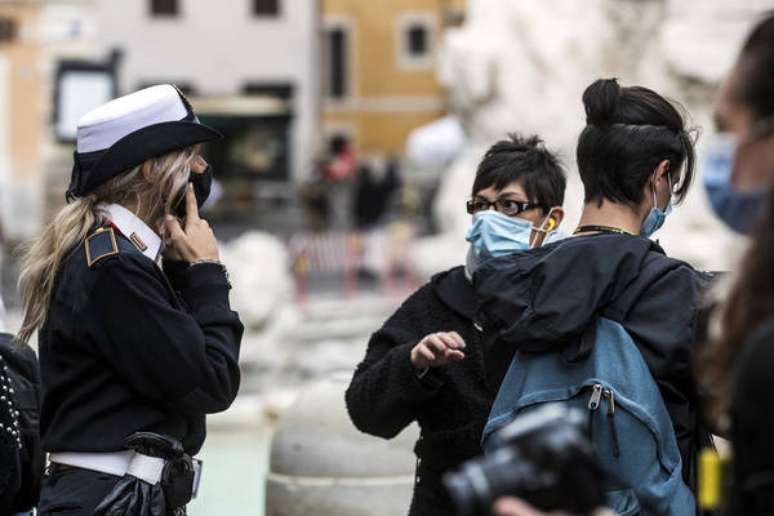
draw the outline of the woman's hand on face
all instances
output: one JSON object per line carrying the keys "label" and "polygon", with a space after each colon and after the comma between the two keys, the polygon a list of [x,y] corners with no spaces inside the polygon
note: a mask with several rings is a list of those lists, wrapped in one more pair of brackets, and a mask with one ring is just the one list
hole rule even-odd
{"label": "woman's hand on face", "polygon": [[[520,499],[516,498],[505,497],[497,500],[494,507],[494,512],[495,516],[573,516],[567,513],[554,511],[549,513],[542,512],[536,509],[529,504]],[[588,516],[615,516],[615,514],[607,509],[598,509]]]}
{"label": "woman's hand on face", "polygon": [[191,164],[191,173],[198,174],[203,174],[207,168],[208,164],[200,154]]}
{"label": "woman's hand on face", "polygon": [[165,243],[163,250],[162,255],[165,260],[178,261],[184,261],[180,254],[175,247],[169,244],[170,239],[166,232],[168,232],[166,218],[165,218],[161,225],[160,235],[162,239]]}
{"label": "woman's hand on face", "polygon": [[[170,230],[171,225],[169,219],[173,216],[168,215],[159,222],[157,227],[159,235],[164,243],[162,254],[164,259],[174,261],[184,261],[177,249],[171,245]],[[181,223],[180,219],[175,218],[179,226]]]}
{"label": "woman's hand on face", "polygon": [[430,367],[440,367],[445,365],[450,362],[458,362],[464,359],[465,355],[462,351],[467,345],[457,332],[438,332],[426,336],[411,350],[411,363],[415,369],[420,370]]}
{"label": "woman's hand on face", "polygon": [[207,222],[199,217],[198,208],[192,185],[189,184],[186,193],[186,217],[182,227],[179,220],[171,215],[167,215],[164,220],[162,231],[165,241],[170,250],[164,254],[169,258],[182,260],[190,263],[198,261],[219,261],[219,253],[217,241],[212,230]]}

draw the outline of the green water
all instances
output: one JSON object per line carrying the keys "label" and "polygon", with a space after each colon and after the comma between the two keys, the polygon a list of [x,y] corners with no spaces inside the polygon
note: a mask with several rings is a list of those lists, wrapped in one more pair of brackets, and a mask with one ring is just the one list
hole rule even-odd
{"label": "green water", "polygon": [[268,454],[271,431],[268,427],[267,428],[243,429],[210,431],[206,442],[198,457],[204,461],[203,474],[198,498],[189,505],[188,514],[194,516],[264,516],[264,482],[268,467]]}

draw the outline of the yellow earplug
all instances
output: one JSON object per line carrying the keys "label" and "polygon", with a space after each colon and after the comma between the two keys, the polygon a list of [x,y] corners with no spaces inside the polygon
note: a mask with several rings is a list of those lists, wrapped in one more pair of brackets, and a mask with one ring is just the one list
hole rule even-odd
{"label": "yellow earplug", "polygon": [[553,231],[556,227],[557,226],[556,221],[554,218],[550,218],[548,221],[548,226],[546,230],[548,232]]}

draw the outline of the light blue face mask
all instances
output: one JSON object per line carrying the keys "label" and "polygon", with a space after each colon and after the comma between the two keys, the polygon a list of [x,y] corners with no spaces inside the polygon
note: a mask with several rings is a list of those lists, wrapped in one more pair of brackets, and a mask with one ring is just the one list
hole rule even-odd
{"label": "light blue face mask", "polygon": [[764,209],[768,191],[764,188],[746,191],[737,190],[731,183],[734,162],[738,147],[738,138],[728,133],[720,133],[713,136],[708,147],[708,151],[703,163],[703,184],[712,208],[716,215],[734,231],[744,234],[748,233]]}
{"label": "light blue face mask", "polygon": [[520,218],[509,217],[493,210],[488,210],[474,214],[473,222],[465,237],[480,260],[491,258],[529,249],[533,226],[531,222]]}
{"label": "light blue face mask", "polygon": [[[470,277],[480,263],[488,259],[530,249],[530,244],[533,230],[542,231],[534,228],[532,223],[524,219],[509,217],[493,210],[488,210],[474,214],[473,222],[466,234],[466,239],[471,245],[468,255],[466,271]],[[543,242],[544,245],[566,238],[565,234],[557,230],[553,230],[547,234]]]}
{"label": "light blue face mask", "polygon": [[[662,227],[667,217],[672,211],[672,206],[671,197],[666,206],[663,210],[658,207],[655,185],[652,189],[653,195],[653,206],[641,226],[640,235],[648,238]],[[671,196],[672,188],[671,175],[668,171],[667,176],[670,194]]]}

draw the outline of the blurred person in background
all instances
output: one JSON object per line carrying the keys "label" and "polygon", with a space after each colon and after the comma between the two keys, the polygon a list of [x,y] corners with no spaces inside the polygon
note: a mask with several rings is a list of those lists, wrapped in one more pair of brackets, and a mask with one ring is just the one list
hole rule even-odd
{"label": "blurred person in background", "polygon": [[556,238],[564,213],[562,207],[566,184],[564,171],[556,156],[545,148],[538,137],[523,138],[513,134],[508,140],[500,141],[487,151],[477,170],[467,208],[474,219],[466,238],[471,244],[466,266],[459,266],[438,274],[408,298],[370,339],[364,360],[358,365],[346,394],[347,408],[354,424],[360,431],[390,439],[416,420],[422,430],[414,451],[417,456],[414,494],[409,514],[413,516],[450,515],[455,510],[441,481],[443,473],[465,460],[481,454],[481,434],[495,396],[512,357],[508,349],[494,346],[494,334],[483,334],[476,322],[477,299],[470,278],[481,262],[491,257],[525,250],[549,233],[545,241]]}
{"label": "blurred person in background", "polygon": [[354,194],[354,207],[353,214],[356,228],[360,231],[367,231],[379,224],[384,222],[384,218],[389,208],[393,195],[401,186],[400,166],[396,157],[388,160],[382,171],[375,170],[373,166],[365,164],[360,167],[358,172]]}
{"label": "blurred person in background", "polygon": [[352,212],[352,192],[358,164],[355,151],[351,143],[345,136],[336,135],[330,142],[330,154],[328,162],[323,166],[323,176],[325,180],[328,193],[328,202],[330,217],[330,222],[333,230],[342,231],[350,229],[350,220]]}
{"label": "blurred person in background", "polygon": [[299,190],[299,197],[304,213],[305,226],[309,230],[316,233],[325,230],[329,224],[329,214],[330,210],[325,181],[323,176],[324,162],[323,158],[318,158],[313,165],[308,179],[301,186]]}
{"label": "blurred person in background", "polygon": [[360,279],[369,280],[376,280],[380,274],[389,274],[385,256],[385,249],[387,237],[385,229],[386,220],[396,194],[401,188],[400,166],[397,158],[392,157],[380,168],[367,164],[362,165],[358,171],[354,193],[354,210],[353,215],[358,236],[362,245],[362,258],[359,264],[358,274]]}
{"label": "blurred person in background", "polygon": [[[640,86],[622,87],[613,79],[595,81],[582,95],[588,124],[579,137],[577,151],[579,172],[584,186],[585,204],[575,236],[556,245],[550,252],[534,251],[489,262],[476,277],[476,287],[486,325],[501,328],[498,339],[508,347],[534,353],[564,349],[601,316],[618,322],[633,340],[657,384],[673,428],[682,463],[682,478],[693,491],[696,487],[698,453],[712,438],[699,416],[699,389],[692,362],[697,337],[693,327],[709,278],[686,263],[667,257],[658,243],[649,239],[664,223],[672,208],[672,200],[681,201],[687,195],[694,173],[694,143],[681,114],[672,103],[654,91]],[[523,507],[522,502],[502,501],[505,507]],[[524,511],[501,511],[501,514],[532,514]]]}
{"label": "blurred person in background", "polygon": [[750,235],[751,245],[744,256],[728,298],[719,309],[720,332],[710,342],[703,357],[704,383],[711,396],[709,416],[721,433],[729,435],[733,451],[731,489],[727,513],[734,516],[768,516],[774,513],[774,418],[771,401],[774,390],[774,240],[774,193],[772,189],[774,174],[774,12],[768,12],[749,35],[729,76],[723,84],[716,105],[716,123],[719,134],[711,143],[704,173],[707,192],[716,214],[733,229]]}
{"label": "blurred person in background", "polygon": [[183,95],[172,85],[160,85],[118,98],[88,113],[79,120],[73,170],[66,204],[26,250],[19,282],[26,313],[17,339],[24,344],[38,331],[42,389],[40,428],[43,447],[50,455],[37,514],[42,515],[66,514],[76,516],[115,514],[151,516],[181,515],[195,488],[195,456],[205,440],[205,414],[225,410],[235,398],[240,382],[238,358],[243,326],[229,305],[230,285],[213,232],[197,213],[209,195],[212,173],[199,154],[199,144],[221,138],[220,134],[200,123]]}

